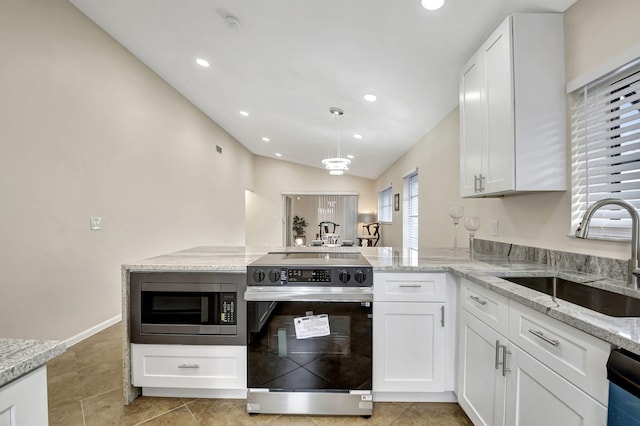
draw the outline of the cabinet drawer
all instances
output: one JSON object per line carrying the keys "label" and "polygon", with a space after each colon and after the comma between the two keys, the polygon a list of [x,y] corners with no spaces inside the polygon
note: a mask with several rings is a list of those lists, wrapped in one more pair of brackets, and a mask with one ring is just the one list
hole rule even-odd
{"label": "cabinet drawer", "polygon": [[446,275],[443,273],[376,273],[374,276],[374,301],[395,301],[418,302],[444,302],[446,298]]}
{"label": "cabinet drawer", "polygon": [[508,300],[507,298],[463,278],[461,279],[460,294],[460,305],[469,312],[503,335],[507,336],[508,330],[508,321],[509,317]]}
{"label": "cabinet drawer", "polygon": [[605,368],[610,351],[610,345],[603,341],[524,306],[512,301],[510,305],[509,336],[510,340],[547,366],[601,403],[606,406],[608,395],[608,385]]}
{"label": "cabinet drawer", "polygon": [[180,388],[232,389],[246,389],[246,346],[162,345],[131,344],[132,370],[132,385],[143,387]]}

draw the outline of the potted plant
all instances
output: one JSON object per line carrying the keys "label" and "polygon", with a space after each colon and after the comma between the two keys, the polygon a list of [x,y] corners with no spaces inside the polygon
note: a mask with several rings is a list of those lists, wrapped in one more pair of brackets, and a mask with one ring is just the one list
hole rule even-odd
{"label": "potted plant", "polygon": [[303,217],[300,217],[296,215],[293,217],[293,221],[292,228],[295,234],[295,236],[301,236],[305,234],[304,228],[306,228],[307,224],[307,223]]}

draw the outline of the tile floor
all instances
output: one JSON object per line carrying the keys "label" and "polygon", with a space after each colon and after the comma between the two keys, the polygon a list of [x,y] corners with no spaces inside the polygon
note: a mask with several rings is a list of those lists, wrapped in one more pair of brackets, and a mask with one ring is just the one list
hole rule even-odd
{"label": "tile floor", "polygon": [[244,400],[228,400],[140,397],[128,406],[124,406],[122,400],[122,387],[121,324],[119,323],[67,349],[66,353],[48,363],[49,422],[51,426],[130,425],[144,424],[145,426],[162,425],[178,426],[187,425],[242,425],[261,424],[284,425],[435,425],[449,426],[472,424],[457,404],[445,403],[374,403],[374,416],[367,420],[359,417],[319,416],[260,415],[252,417],[246,413]]}

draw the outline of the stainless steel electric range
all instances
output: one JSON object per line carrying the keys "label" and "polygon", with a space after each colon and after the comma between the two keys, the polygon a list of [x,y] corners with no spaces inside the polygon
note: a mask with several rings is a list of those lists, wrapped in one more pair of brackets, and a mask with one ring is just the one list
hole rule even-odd
{"label": "stainless steel electric range", "polygon": [[247,413],[327,415],[350,415],[371,416],[373,407],[372,396],[372,328],[373,274],[372,267],[360,253],[335,252],[271,253],[248,265],[246,298],[248,317],[248,384]]}

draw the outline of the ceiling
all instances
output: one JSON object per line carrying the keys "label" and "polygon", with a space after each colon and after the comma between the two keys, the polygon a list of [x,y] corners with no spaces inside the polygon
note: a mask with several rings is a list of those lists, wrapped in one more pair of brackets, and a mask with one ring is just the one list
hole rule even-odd
{"label": "ceiling", "polygon": [[[339,136],[343,152],[354,156],[348,174],[375,179],[432,128],[458,104],[458,73],[463,64],[507,15],[516,12],[562,12],[577,0],[447,0],[443,8],[433,12],[422,8],[418,0],[69,0],[78,8],[254,154],[319,167],[331,149],[335,152]],[[328,112],[331,106],[341,107],[345,113],[339,119]],[[377,102],[367,102],[362,97],[369,93],[377,95]],[[197,57],[211,62],[207,69],[196,64]],[[223,18],[231,14],[239,21],[235,23]]]}

